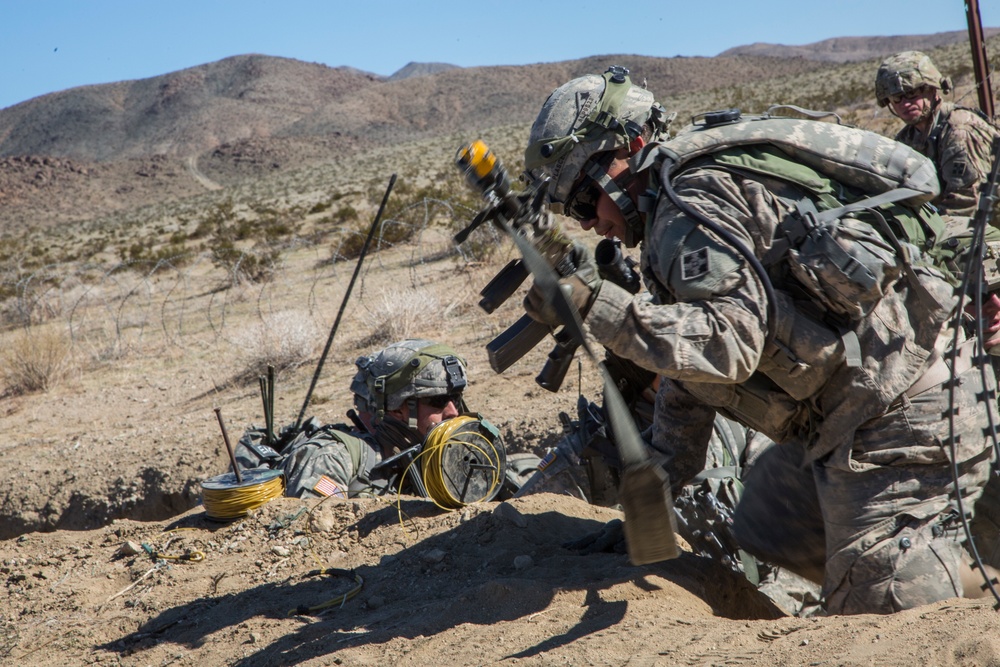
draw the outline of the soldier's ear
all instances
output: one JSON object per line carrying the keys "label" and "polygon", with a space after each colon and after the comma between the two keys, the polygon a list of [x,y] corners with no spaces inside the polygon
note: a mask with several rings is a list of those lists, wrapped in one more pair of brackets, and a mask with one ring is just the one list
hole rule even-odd
{"label": "soldier's ear", "polygon": [[642,136],[636,136],[629,144],[629,156],[633,155],[640,151],[645,145],[646,143]]}

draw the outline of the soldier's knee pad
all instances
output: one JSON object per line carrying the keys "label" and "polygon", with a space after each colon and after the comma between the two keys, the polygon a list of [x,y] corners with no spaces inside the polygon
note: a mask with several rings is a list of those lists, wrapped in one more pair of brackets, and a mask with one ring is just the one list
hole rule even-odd
{"label": "soldier's knee pad", "polygon": [[937,519],[921,524],[913,523],[875,542],[858,555],[858,546],[863,548],[870,541],[863,537],[848,548],[834,554],[827,563],[825,594],[827,613],[835,614],[891,613],[962,595],[959,570],[965,550],[953,531],[942,531]]}

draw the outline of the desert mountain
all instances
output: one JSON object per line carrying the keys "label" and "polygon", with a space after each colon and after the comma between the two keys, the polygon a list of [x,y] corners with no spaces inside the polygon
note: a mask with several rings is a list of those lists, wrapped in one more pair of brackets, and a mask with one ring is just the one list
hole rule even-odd
{"label": "desert mountain", "polygon": [[[950,31],[928,35],[908,36],[844,37],[834,38],[799,46],[792,46],[779,44],[757,43],[731,48],[719,54],[720,57],[743,56],[766,56],[780,58],[793,58],[798,57],[814,60],[842,63],[882,57],[889,54],[907,50],[925,50],[968,41],[968,33],[964,31]],[[1000,34],[1000,28],[985,28],[983,34],[987,38]]]}
{"label": "desert mountain", "polygon": [[455,69],[458,66],[444,63],[423,63],[411,62],[388,77],[387,81],[394,81],[414,77],[426,76],[451,69]]}
{"label": "desert mountain", "polygon": [[681,93],[700,87],[725,86],[782,73],[787,76],[824,67],[819,62],[777,62],[767,57],[703,58],[658,58],[618,55],[539,65],[442,69],[388,80],[347,68],[334,68],[272,56],[245,55],[137,81],[79,87],[30,100],[0,111],[0,157],[35,155],[96,162],[106,162],[157,155],[176,156],[200,154],[224,144],[256,139],[281,140],[349,135],[360,140],[399,141],[451,130],[530,122],[536,102],[561,82],[584,73],[603,70],[608,63],[629,62],[635,79],[646,80],[651,88]]}
{"label": "desert mountain", "polygon": [[347,67],[335,67],[264,55],[242,55],[145,79],[79,87],[43,95],[0,111],[0,229],[35,229],[97,217],[317,165],[348,165],[348,157],[373,149],[393,150],[403,144],[456,133],[475,134],[497,127],[527,127],[548,91],[572,77],[603,70],[610,64],[627,64],[635,81],[644,82],[684,123],[693,112],[731,106],[760,112],[776,101],[828,110],[841,104],[852,110],[870,104],[871,69],[877,61],[840,64],[831,61],[884,55],[898,48],[938,48],[947,67],[947,53],[967,71],[968,50],[959,32],[886,38],[842,38],[799,47],[753,45],[731,50],[715,58],[689,57],[658,58],[623,54],[594,56],[578,60],[520,66],[461,68],[443,64],[411,63],[388,78]]}

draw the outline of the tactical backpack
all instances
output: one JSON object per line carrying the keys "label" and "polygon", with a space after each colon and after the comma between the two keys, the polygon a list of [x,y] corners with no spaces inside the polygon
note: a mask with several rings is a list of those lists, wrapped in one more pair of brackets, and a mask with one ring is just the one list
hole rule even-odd
{"label": "tactical backpack", "polygon": [[[649,169],[656,177],[639,207],[647,213],[647,239],[661,192],[684,210],[672,189],[672,177],[692,167],[709,167],[759,180],[792,211],[778,225],[768,253],[759,260],[743,241],[695,211],[688,214],[740,252],[755,269],[768,292],[768,338],[758,372],[743,384],[695,385],[691,392],[713,405],[724,406],[724,413],[780,441],[810,434],[815,420],[807,401],[821,391],[832,374],[845,366],[861,371],[862,362],[858,331],[865,330],[865,319],[889,292],[906,286],[905,306],[917,310],[913,345],[929,357],[941,328],[956,306],[955,279],[943,268],[952,252],[940,242],[945,235],[945,223],[927,203],[937,195],[939,186],[934,163],[905,145],[873,133],[833,123],[769,116],[742,118],[736,110],[706,114],[700,122],[663,144],[650,144],[632,160],[634,173]],[[906,386],[880,387],[867,409],[878,410],[888,395],[897,396],[917,378],[898,377],[893,380]],[[791,275],[782,285],[794,285],[794,291],[772,289],[771,277]],[[683,253],[681,239],[662,245]],[[671,293],[646,266],[645,276]]]}
{"label": "tactical backpack", "polygon": [[951,294],[927,294],[917,274],[920,268],[942,269],[951,252],[938,242],[945,236],[945,223],[926,203],[939,193],[939,185],[933,163],[906,146],[873,133],[831,123],[786,118],[758,117],[743,119],[707,122],[683,133],[639,159],[638,172],[665,155],[672,160],[675,173],[694,163],[758,177],[773,178],[790,183],[806,194],[787,203],[798,212],[781,223],[780,232],[763,264],[770,267],[783,259],[799,281],[815,296],[824,308],[855,321],[867,315],[884,294],[903,273],[930,306],[947,307]]}

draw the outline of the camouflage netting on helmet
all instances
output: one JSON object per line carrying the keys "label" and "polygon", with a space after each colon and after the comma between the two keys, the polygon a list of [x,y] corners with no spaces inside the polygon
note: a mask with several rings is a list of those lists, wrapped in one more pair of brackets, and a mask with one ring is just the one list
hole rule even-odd
{"label": "camouflage netting on helmet", "polygon": [[577,177],[592,155],[625,146],[640,133],[643,125],[656,113],[658,125],[663,125],[663,110],[654,100],[653,93],[632,84],[624,68],[612,67],[603,76],[588,75],[574,79],[554,90],[546,100],[531,129],[525,156],[525,168],[532,179],[550,178],[549,197],[554,204],[565,202]]}
{"label": "camouflage netting on helmet", "polygon": [[380,412],[399,409],[407,399],[459,393],[464,390],[467,383],[466,363],[450,346],[423,339],[408,339],[393,344],[369,357],[360,357],[357,362],[359,369],[352,383],[352,390],[356,396],[366,399]]}
{"label": "camouflage netting on helmet", "polygon": [[880,106],[887,106],[890,96],[904,94],[924,86],[939,89],[946,93],[951,92],[951,81],[944,77],[928,56],[920,51],[905,51],[887,58],[880,66],[876,75],[875,88],[876,98]]}

